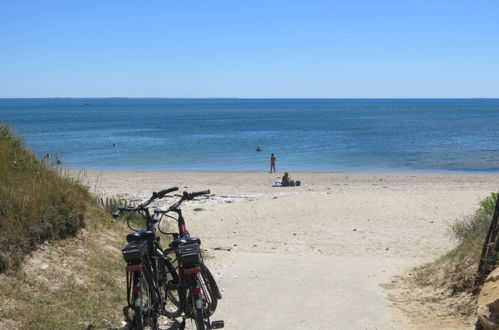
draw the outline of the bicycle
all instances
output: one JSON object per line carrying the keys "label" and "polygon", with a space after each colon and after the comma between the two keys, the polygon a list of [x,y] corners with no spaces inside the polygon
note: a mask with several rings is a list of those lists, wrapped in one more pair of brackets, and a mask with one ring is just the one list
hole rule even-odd
{"label": "bicycle", "polygon": [[[171,318],[182,315],[183,319],[180,329],[184,328],[186,318],[195,319],[196,327],[201,330],[220,328],[224,326],[223,321],[209,322],[210,311],[209,304],[205,302],[205,291],[202,287],[203,279],[199,280],[198,269],[202,268],[209,272],[202,262],[199,249],[200,240],[198,238],[184,237],[180,240],[175,239],[170,245],[170,249],[163,250],[160,245],[160,238],[156,234],[154,225],[162,220],[155,211],[155,216],[151,216],[148,206],[152,201],[165,197],[168,193],[178,190],[176,186],[153,194],[148,201],[140,204],[136,207],[127,207],[119,206],[112,218],[118,218],[122,212],[138,212],[146,221],[146,230],[138,231],[130,225],[130,218],[127,219],[127,225],[134,233],[127,235],[127,244],[122,251],[126,262],[127,304],[123,310],[126,322],[130,329],[143,329],[149,325],[153,330],[158,328],[158,316],[162,314]],[[169,312],[166,307],[166,301],[171,300],[174,295],[170,292],[177,292],[179,311]],[[176,262],[178,269],[182,270],[179,274],[171,259],[165,255],[165,251],[171,253],[171,248],[175,250],[180,262]],[[192,193],[184,192],[184,196],[188,199],[207,193],[206,192]],[[192,305],[187,304],[188,297],[193,301]],[[134,312],[130,317],[130,310]]]}
{"label": "bicycle", "polygon": [[[127,240],[128,244],[122,249],[123,257],[127,263],[126,272],[127,294],[127,305],[123,310],[126,322],[130,325],[130,329],[143,329],[149,325],[153,330],[158,328],[158,315],[162,313],[163,303],[161,297],[157,273],[158,263],[172,269],[172,276],[175,276],[175,270],[169,261],[163,253],[159,243],[159,236],[156,235],[154,226],[156,222],[151,216],[148,206],[152,201],[162,198],[167,194],[178,189],[176,186],[159,192],[154,192],[148,201],[140,204],[136,207],[127,207],[119,206],[113,216],[116,220],[122,212],[138,212],[146,221],[146,230],[138,231],[130,225],[130,216],[127,220],[127,225],[135,233],[127,234]],[[130,310],[133,310],[133,316],[130,316]]]}
{"label": "bicycle", "polygon": [[[165,302],[165,314],[171,317],[177,317],[182,313],[194,319],[196,323],[197,329],[204,329],[203,325],[213,328],[211,329],[224,327],[223,321],[215,321],[210,323],[209,318],[216,310],[218,299],[222,298],[220,291],[213,276],[204,263],[200,249],[200,242],[199,238],[191,237],[187,229],[180,205],[187,200],[191,200],[198,196],[210,194],[209,190],[193,193],[184,192],[180,199],[166,210],[155,209],[153,218],[157,219],[159,223],[158,228],[162,234],[172,235],[173,239],[169,249],[164,250],[164,253],[172,263],[180,276],[182,285],[177,288],[169,287],[164,294]],[[165,216],[174,220],[177,222],[178,232],[167,232],[162,229],[162,220]],[[175,280],[169,278],[170,271],[163,269],[166,279],[162,282],[169,283]],[[177,217],[169,215],[170,212],[176,213]],[[187,291],[183,291],[182,288],[187,288]]]}

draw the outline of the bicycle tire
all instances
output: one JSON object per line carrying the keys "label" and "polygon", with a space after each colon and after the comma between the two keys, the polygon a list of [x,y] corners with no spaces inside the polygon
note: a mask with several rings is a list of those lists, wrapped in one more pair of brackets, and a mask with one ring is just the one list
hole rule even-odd
{"label": "bicycle tire", "polygon": [[147,277],[144,271],[136,271],[134,275],[139,277],[135,283],[138,283],[139,290],[133,294],[134,307],[133,308],[134,312],[133,321],[131,329],[142,330],[149,326],[153,330],[158,330],[158,322],[156,313],[153,312],[153,306],[151,293],[150,288]]}
{"label": "bicycle tire", "polygon": [[[145,328],[144,315],[144,310],[142,300],[143,298],[141,290],[137,291],[134,291],[132,295],[133,309],[134,313],[133,314],[132,323],[129,329],[138,330],[142,330]],[[142,273],[136,270],[133,274],[134,279],[133,280],[133,285],[136,287],[142,287],[141,281],[142,283]]]}
{"label": "bicycle tire", "polygon": [[[160,270],[160,289],[164,306],[164,315],[173,318],[180,316],[182,312],[180,301],[181,301],[181,292],[180,288],[172,288],[167,285],[173,278],[173,277],[166,268],[166,266],[161,263]],[[213,315],[218,305],[218,301],[221,297],[219,289],[214,277],[208,267],[202,262],[200,264],[203,281],[210,296],[210,302],[207,302],[207,308],[206,308],[208,317]],[[176,251],[172,248],[168,248],[163,251],[166,256],[171,260],[174,267],[178,275],[178,263],[176,259]]]}
{"label": "bicycle tire", "polygon": [[204,311],[205,309],[204,304],[205,302],[201,294],[193,294],[192,297],[193,297],[192,302],[193,305],[194,319],[196,327],[197,330],[205,330],[205,316]]}
{"label": "bicycle tire", "polygon": [[[146,326],[150,326],[150,330],[158,330],[158,318],[157,311],[155,308],[154,302],[153,300],[158,298],[155,293],[151,291],[151,286],[150,284],[152,280],[152,276],[146,276],[146,282],[145,280],[146,285],[145,289],[147,290],[147,299],[145,304],[147,308],[146,319]],[[143,273],[145,275],[146,275],[144,271]],[[154,296],[155,298],[152,297]]]}
{"label": "bicycle tire", "polygon": [[212,274],[208,268],[203,262],[200,265],[202,269],[201,273],[203,277],[204,282],[207,287],[208,292],[210,296],[211,303],[208,303],[208,316],[212,316],[217,308],[218,300],[221,296],[218,286]]}

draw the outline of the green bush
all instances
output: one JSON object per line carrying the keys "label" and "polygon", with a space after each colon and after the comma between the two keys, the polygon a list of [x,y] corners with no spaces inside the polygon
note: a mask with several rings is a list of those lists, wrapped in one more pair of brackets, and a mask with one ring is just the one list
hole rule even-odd
{"label": "green bush", "polygon": [[455,221],[449,228],[450,233],[457,241],[457,246],[434,262],[423,265],[416,270],[415,276],[416,282],[423,286],[430,285],[440,288],[448,288],[454,294],[465,292],[476,293],[478,289],[477,284],[477,268],[480,258],[483,246],[495,209],[498,193],[493,193],[480,202],[480,206],[472,215],[464,217]]}
{"label": "green bush", "polygon": [[84,213],[87,204],[90,200],[90,195],[86,188],[73,179],[63,176],[54,168],[40,160],[30,151],[26,147],[22,139],[16,137],[7,125],[1,125],[0,130],[0,272],[10,269],[14,270],[18,268],[24,256],[45,240],[58,239],[73,235],[84,225]]}
{"label": "green bush", "polygon": [[481,212],[491,217],[494,215],[498,193],[493,192],[493,193],[480,202],[480,203],[481,208],[476,212]]}
{"label": "green bush", "polygon": [[481,201],[479,209],[472,215],[458,220],[450,225],[450,231],[452,236],[458,240],[459,244],[464,244],[469,241],[472,240],[485,238],[487,232],[494,214],[498,193],[493,193]]}

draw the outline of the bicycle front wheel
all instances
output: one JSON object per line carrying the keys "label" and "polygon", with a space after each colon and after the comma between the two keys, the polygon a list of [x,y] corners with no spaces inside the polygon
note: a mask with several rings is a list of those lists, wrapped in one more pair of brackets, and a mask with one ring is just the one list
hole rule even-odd
{"label": "bicycle front wheel", "polygon": [[203,292],[208,295],[207,300],[207,306],[208,316],[213,315],[217,307],[218,300],[221,296],[218,286],[212,274],[205,264],[201,262],[201,270],[202,278],[200,282],[202,283]]}

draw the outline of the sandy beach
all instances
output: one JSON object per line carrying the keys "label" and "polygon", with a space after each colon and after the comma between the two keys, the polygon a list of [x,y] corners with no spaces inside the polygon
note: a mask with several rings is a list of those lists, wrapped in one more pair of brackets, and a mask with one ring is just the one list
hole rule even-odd
{"label": "sandy beach", "polygon": [[[149,196],[151,192],[173,186],[189,191],[210,189],[212,194],[208,199],[187,203],[184,208],[188,227],[192,235],[202,237],[202,245],[210,257],[207,262],[215,275],[224,294],[214,319],[224,319],[227,329],[414,329],[422,327],[396,308],[383,284],[390,282],[394,276],[407,273],[411,268],[433,260],[455,245],[448,235],[448,224],[458,218],[472,213],[477,207],[480,200],[499,188],[499,175],[407,175],[291,174],[293,179],[302,181],[300,187],[275,188],[271,186],[280,174],[256,173],[152,173],[130,172],[90,172],[78,176],[99,196],[139,201]],[[467,329],[466,325],[447,320],[429,319],[425,327]],[[168,205],[174,199],[165,199],[162,205]]]}

